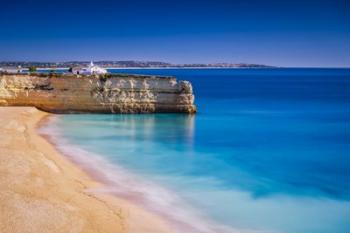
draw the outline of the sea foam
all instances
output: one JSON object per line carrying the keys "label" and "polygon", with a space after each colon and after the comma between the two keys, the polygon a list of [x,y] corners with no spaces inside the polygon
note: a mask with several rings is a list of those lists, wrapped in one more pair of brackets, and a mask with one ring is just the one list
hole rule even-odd
{"label": "sea foam", "polygon": [[183,233],[241,233],[262,232],[257,231],[238,229],[234,229],[228,226],[216,223],[189,205],[175,193],[159,185],[142,178],[130,172],[124,168],[108,161],[108,160],[97,154],[89,152],[74,145],[63,136],[61,130],[55,122],[59,120],[59,116],[51,116],[38,130],[41,135],[46,137],[55,147],[71,161],[104,185],[98,188],[91,188],[86,192],[95,193],[105,193],[114,195],[132,202],[143,207],[148,210],[157,214],[167,221],[173,227],[174,232]]}

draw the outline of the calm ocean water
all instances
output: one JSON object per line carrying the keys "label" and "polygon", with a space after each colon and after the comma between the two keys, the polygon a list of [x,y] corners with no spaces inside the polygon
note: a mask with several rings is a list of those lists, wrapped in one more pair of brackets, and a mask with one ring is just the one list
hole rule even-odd
{"label": "calm ocean water", "polygon": [[164,75],[175,75],[178,79],[192,81],[199,113],[194,116],[174,114],[138,115],[64,115],[57,117],[50,127],[62,149],[69,153],[74,147],[80,155],[72,160],[86,161],[86,167],[93,166],[109,180],[109,187],[102,191],[108,191],[142,202],[146,207],[165,215],[187,227],[188,231],[213,232],[240,230],[258,230],[265,232],[298,233],[350,233],[350,69],[148,69],[144,70],[115,70],[111,72]]}

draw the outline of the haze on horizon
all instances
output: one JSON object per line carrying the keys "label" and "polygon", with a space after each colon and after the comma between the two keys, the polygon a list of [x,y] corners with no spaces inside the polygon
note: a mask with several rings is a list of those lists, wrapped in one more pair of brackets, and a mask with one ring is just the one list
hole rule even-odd
{"label": "haze on horizon", "polygon": [[157,0],[114,1],[110,0],[88,1],[44,1],[14,0],[0,3],[0,61],[61,61],[84,60],[141,60],[162,61],[174,63],[215,63],[219,62],[238,63],[254,63],[278,66],[307,67],[350,67],[350,2],[346,0],[302,0],[286,1],[268,0],[264,1],[252,0],[243,1],[217,0],[187,1],[181,0],[172,2]]}

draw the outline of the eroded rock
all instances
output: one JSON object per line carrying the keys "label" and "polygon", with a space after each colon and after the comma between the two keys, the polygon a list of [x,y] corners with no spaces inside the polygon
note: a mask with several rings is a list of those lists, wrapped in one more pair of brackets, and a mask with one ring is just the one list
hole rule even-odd
{"label": "eroded rock", "polygon": [[194,104],[194,98],[191,84],[187,81],[183,81],[177,82],[175,78],[171,77],[146,76],[128,75],[116,75],[109,77],[79,76],[68,76],[54,77],[42,75],[6,74],[0,74],[0,106],[34,106],[45,111],[57,113],[144,113],[167,112],[192,113],[196,113],[196,108]]}

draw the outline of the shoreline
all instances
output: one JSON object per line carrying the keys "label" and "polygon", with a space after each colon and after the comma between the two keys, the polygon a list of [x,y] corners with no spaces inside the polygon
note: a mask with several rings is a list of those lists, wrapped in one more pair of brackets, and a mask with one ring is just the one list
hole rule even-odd
{"label": "shoreline", "polygon": [[173,232],[168,223],[159,216],[148,211],[126,200],[104,193],[89,192],[89,189],[99,188],[103,185],[59,152],[47,139],[38,133],[38,127],[52,115],[30,107],[0,107],[0,139],[0,151],[2,155],[0,159],[0,188],[7,191],[0,193],[1,206],[0,224],[5,232],[139,232],[152,233]]}
{"label": "shoreline", "polygon": [[54,122],[57,118],[51,115],[41,121],[39,126],[40,130],[39,134],[55,147],[58,152],[63,156],[100,184],[99,186],[90,188],[91,193],[106,194],[129,202],[155,215],[163,220],[171,226],[172,232],[200,233],[215,233],[219,232],[226,233],[236,233],[237,231],[213,222],[203,216],[178,197],[177,194],[152,182],[142,178],[115,164],[111,164],[101,156],[84,150],[72,144],[63,136],[61,131]]}
{"label": "shoreline", "polygon": [[131,172],[117,164],[111,162],[107,160],[101,155],[90,152],[72,143],[64,136],[62,131],[55,121],[59,119],[52,115],[43,120],[40,125],[40,135],[46,139],[50,143],[67,159],[82,170],[101,185],[97,187],[92,187],[89,191],[93,193],[106,194],[129,202],[155,215],[166,222],[172,230],[167,232],[200,233],[250,233],[255,232],[250,230],[236,229],[212,220],[208,215],[195,208],[180,197],[175,191],[164,187],[145,178]]}

